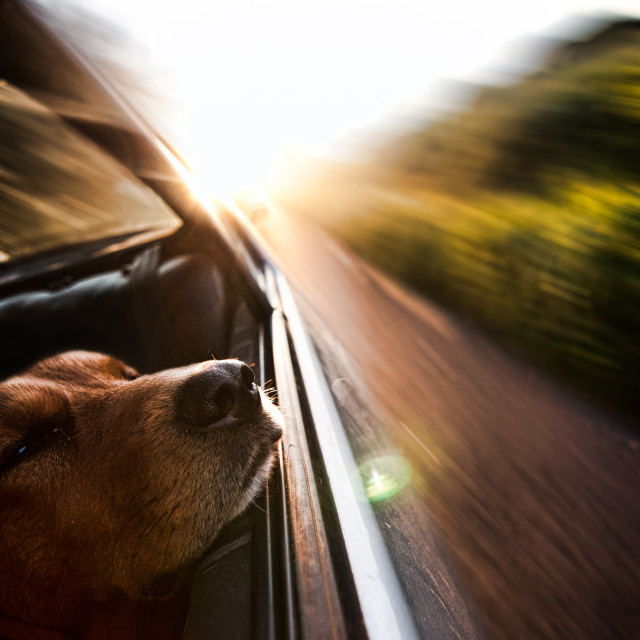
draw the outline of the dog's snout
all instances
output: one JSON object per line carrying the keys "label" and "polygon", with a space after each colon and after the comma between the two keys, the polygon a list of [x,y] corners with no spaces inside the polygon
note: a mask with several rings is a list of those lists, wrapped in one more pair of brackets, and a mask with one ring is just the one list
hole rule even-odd
{"label": "dog's snout", "polygon": [[177,407],[179,416],[191,425],[199,427],[230,426],[253,415],[260,403],[260,397],[252,369],[242,362],[235,360],[213,361],[205,368],[189,377],[180,391]]}

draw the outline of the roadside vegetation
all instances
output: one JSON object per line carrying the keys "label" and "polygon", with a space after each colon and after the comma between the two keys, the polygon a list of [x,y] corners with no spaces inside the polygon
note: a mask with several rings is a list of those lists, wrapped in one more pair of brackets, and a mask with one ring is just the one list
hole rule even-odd
{"label": "roadside vegetation", "polygon": [[388,143],[365,167],[324,166],[299,180],[296,189],[275,194],[289,209],[312,217],[370,262],[419,291],[456,310],[554,374],[620,415],[634,416],[640,395],[640,22],[618,20],[582,41],[563,44],[550,53],[542,70],[508,87],[481,89],[470,109]]}

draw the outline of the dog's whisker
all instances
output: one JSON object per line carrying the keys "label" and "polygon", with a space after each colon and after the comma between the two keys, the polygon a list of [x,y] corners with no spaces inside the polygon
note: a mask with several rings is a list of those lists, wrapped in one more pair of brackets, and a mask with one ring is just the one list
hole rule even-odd
{"label": "dog's whisker", "polygon": [[266,514],[266,513],[265,509],[264,509],[258,505],[254,498],[249,501],[255,506],[255,507],[261,511]]}

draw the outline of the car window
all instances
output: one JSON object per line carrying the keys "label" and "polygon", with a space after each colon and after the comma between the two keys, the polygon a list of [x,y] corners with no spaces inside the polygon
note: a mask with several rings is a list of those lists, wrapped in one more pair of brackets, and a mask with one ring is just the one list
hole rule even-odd
{"label": "car window", "polygon": [[150,229],[178,227],[180,220],[157,195],[104,152],[52,112],[10,84],[0,80],[0,263],[47,249]]}

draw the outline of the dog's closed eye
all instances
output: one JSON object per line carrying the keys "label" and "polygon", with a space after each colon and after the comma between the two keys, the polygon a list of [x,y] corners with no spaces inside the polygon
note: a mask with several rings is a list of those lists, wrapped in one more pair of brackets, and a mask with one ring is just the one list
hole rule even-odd
{"label": "dog's closed eye", "polygon": [[8,446],[0,457],[0,476],[19,464],[26,462],[62,444],[68,444],[73,440],[73,434],[68,429],[68,425],[62,425],[54,422],[35,425],[21,438],[14,443]]}
{"label": "dog's closed eye", "polygon": [[4,437],[1,442],[0,459],[0,476],[14,467],[53,450],[62,445],[67,445],[72,442],[75,434],[75,422],[69,401],[65,395],[49,387],[36,387],[23,397],[17,391],[8,386],[4,389],[7,394],[0,403],[0,426],[4,427]]}

